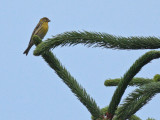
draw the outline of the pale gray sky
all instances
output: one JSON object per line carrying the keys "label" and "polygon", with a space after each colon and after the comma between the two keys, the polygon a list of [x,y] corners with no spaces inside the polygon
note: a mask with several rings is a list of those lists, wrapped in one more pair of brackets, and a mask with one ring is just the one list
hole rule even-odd
{"label": "pale gray sky", "polygon": [[[44,40],[54,35],[67,31],[78,30],[85,30],[90,31],[103,32],[115,35],[126,36],[160,36],[160,1],[156,0],[108,0],[24,0],[0,0],[0,13],[1,17],[0,21],[1,25],[1,40],[0,49],[1,53],[0,66],[0,73],[1,77],[0,84],[0,120],[79,120],[90,120],[90,114],[87,110],[76,98],[67,87],[48,65],[44,61],[41,57],[36,57],[32,55],[33,51],[35,47],[32,48],[28,56],[23,55],[23,52],[26,48],[33,30],[41,17],[48,17],[51,21],[49,30]],[[128,51],[124,50],[114,50],[98,48],[87,48],[81,45],[71,47],[56,48],[53,51],[61,62],[96,101],[98,105],[102,108],[108,105],[116,87],[105,87],[104,84],[105,79],[112,78],[120,78],[127,71],[134,61],[149,50],[133,50]],[[137,115],[144,120],[149,117],[160,119],[159,110],[159,94],[153,100],[139,111]],[[159,60],[154,60],[143,68],[137,76],[138,77],[152,78],[156,74],[160,73],[160,64]],[[127,90],[123,98],[134,89],[130,87]]]}

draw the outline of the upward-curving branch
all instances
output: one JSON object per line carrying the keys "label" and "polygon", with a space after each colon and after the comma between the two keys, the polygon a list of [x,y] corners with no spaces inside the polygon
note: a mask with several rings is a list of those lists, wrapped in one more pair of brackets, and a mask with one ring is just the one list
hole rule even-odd
{"label": "upward-curving branch", "polygon": [[115,112],[117,109],[117,107],[121,99],[121,98],[125,91],[129,83],[136,74],[140,71],[143,66],[147,64],[152,60],[158,58],[160,58],[160,51],[151,51],[149,52],[148,52],[142,56],[137,60],[135,62],[130,68],[124,75],[120,82],[119,83],[117,88],[116,91],[115,91],[109,106],[108,111],[109,118],[112,119],[113,115],[114,117]]}
{"label": "upward-curving branch", "polygon": [[104,48],[121,49],[156,49],[160,48],[160,39],[156,37],[124,37],[111,35],[106,33],[94,32],[88,32],[86,31],[82,32],[78,32],[75,31],[71,32],[67,32],[53,36],[53,38],[48,39],[44,42],[38,45],[35,51],[34,50],[34,55],[38,55],[37,56],[41,54],[45,51],[58,46],[74,45],[81,44],[85,45],[89,47],[100,47]]}
{"label": "upward-curving branch", "polygon": [[124,120],[128,118],[132,115],[134,114],[142,107],[151,100],[151,99],[155,94],[160,93],[160,83],[158,82],[151,82],[153,83],[146,84],[137,89],[133,92],[127,97],[122,105],[119,110],[117,116],[117,120],[121,119],[125,119]]}

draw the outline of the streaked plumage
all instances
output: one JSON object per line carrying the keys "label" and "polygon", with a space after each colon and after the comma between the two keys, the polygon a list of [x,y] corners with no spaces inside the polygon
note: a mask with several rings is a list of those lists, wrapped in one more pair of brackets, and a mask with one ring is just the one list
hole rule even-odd
{"label": "streaked plumage", "polygon": [[27,48],[24,52],[23,54],[26,54],[26,56],[33,45],[33,40],[32,39],[33,35],[35,35],[39,36],[42,40],[46,34],[48,30],[48,22],[50,22],[50,20],[46,17],[42,17],[44,18],[41,18],[39,22],[35,28],[31,36],[30,41]]}

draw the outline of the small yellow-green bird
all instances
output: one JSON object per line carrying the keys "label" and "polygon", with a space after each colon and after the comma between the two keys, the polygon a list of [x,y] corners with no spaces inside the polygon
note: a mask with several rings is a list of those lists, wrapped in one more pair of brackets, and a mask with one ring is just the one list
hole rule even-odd
{"label": "small yellow-green bird", "polygon": [[26,54],[26,57],[29,51],[33,45],[34,44],[32,39],[33,35],[35,35],[39,36],[42,40],[46,34],[48,30],[48,22],[50,22],[50,20],[46,17],[42,17],[44,18],[41,18],[39,22],[35,28],[31,36],[30,41],[27,48],[24,52],[23,54]]}

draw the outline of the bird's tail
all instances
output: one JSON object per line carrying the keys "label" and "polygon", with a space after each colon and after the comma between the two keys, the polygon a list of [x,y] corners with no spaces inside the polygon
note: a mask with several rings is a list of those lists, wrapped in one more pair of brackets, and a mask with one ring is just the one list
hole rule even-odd
{"label": "bird's tail", "polygon": [[30,49],[31,49],[32,45],[29,45],[26,50],[25,50],[23,54],[27,54],[25,55],[27,56]]}

